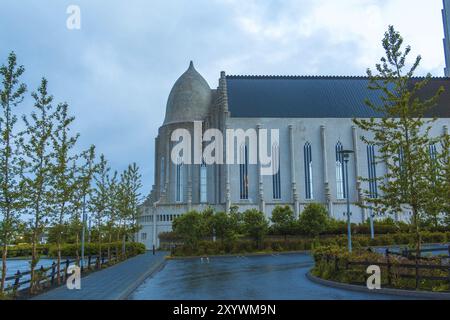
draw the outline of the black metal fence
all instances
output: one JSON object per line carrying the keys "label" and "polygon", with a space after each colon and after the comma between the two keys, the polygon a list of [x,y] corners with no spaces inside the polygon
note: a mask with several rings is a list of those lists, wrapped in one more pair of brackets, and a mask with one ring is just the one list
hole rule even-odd
{"label": "black metal fence", "polygon": [[[414,289],[418,289],[420,284],[421,280],[442,281],[450,285],[450,262],[442,259],[440,264],[424,264],[430,258],[420,258],[416,259],[415,255],[412,251],[405,249],[400,252],[392,251],[387,248],[385,251],[386,262],[372,261],[355,261],[347,260],[340,262],[338,256],[326,256],[327,263],[333,263],[336,273],[344,264],[344,269],[347,271],[352,269],[351,266],[355,266],[366,267],[374,265],[382,267],[386,270],[387,277],[387,285],[392,287],[394,278],[407,279],[414,279]],[[412,258],[413,263],[398,263],[398,261],[392,262],[392,256],[399,256],[410,259]],[[420,253],[442,251],[446,249],[440,248],[430,248],[422,249]],[[440,255],[439,257],[446,259],[450,258],[450,246],[447,247],[449,255]],[[354,284],[364,284],[361,282],[356,282],[355,280]],[[425,270],[429,271],[427,275]]]}
{"label": "black metal fence", "polygon": [[[57,262],[55,260],[50,267],[41,266],[35,269],[34,287],[38,290],[40,290],[54,286],[57,284],[58,274]],[[6,292],[11,293],[15,296],[17,293],[22,292],[30,288],[32,282],[31,275],[31,270],[23,272],[19,270],[12,276],[6,277],[5,281],[7,284]],[[117,262],[117,256],[113,256],[109,259],[103,255],[102,257],[96,256],[88,256],[83,266],[80,267],[82,273],[88,271],[101,269],[106,264],[113,262]],[[70,265],[79,265],[79,260],[75,259],[72,260],[68,259],[60,261],[59,276],[61,284],[66,282],[69,275],[68,272]]]}

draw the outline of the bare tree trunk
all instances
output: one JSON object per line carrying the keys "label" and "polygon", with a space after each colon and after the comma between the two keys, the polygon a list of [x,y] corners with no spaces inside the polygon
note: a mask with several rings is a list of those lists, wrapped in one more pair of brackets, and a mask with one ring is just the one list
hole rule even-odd
{"label": "bare tree trunk", "polygon": [[60,267],[61,263],[61,236],[59,232],[58,236],[57,251],[57,284],[60,285],[61,283]]}
{"label": "bare tree trunk", "polygon": [[108,253],[108,261],[112,260],[111,259],[111,250],[110,250],[112,238],[111,232],[109,232],[109,239],[107,251]]}
{"label": "bare tree trunk", "polygon": [[30,293],[33,294],[35,290],[35,275],[36,277],[35,270],[35,266],[37,258],[37,240],[38,234],[37,236],[38,229],[35,224],[35,231],[33,232],[32,245],[32,254],[31,263],[30,282]]}
{"label": "bare tree trunk", "polygon": [[[7,251],[8,247],[7,247],[6,240],[5,242],[3,245],[2,258],[2,276],[1,280],[0,293],[4,293],[6,275],[7,267],[6,263],[7,259]],[[5,241],[6,239],[6,237],[5,236]]]}
{"label": "bare tree trunk", "polygon": [[420,259],[421,251],[421,239],[420,228],[419,223],[420,223],[417,209],[415,208],[417,207],[413,207],[412,209],[413,211],[413,215],[415,224],[415,228],[416,246],[416,259]]}
{"label": "bare tree trunk", "polygon": [[120,242],[120,233],[118,230],[117,234],[116,245],[116,249],[115,247],[117,257],[115,258],[119,259],[120,254],[119,253],[118,243]]}
{"label": "bare tree trunk", "polygon": [[77,231],[76,233],[76,255],[77,265],[80,266],[80,262],[79,245],[79,235]]}

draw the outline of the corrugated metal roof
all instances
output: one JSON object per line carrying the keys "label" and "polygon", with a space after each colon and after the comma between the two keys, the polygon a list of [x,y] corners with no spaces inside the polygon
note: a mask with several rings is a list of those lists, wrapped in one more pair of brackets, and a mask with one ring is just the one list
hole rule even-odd
{"label": "corrugated metal roof", "polygon": [[[227,85],[229,109],[232,117],[248,118],[253,117],[278,118],[360,118],[377,117],[381,116],[365,105],[364,101],[368,99],[375,103],[380,103],[379,92],[367,88],[369,81],[367,77],[321,77],[293,76],[227,76]],[[433,78],[427,86],[422,91],[423,98],[429,98],[440,86],[444,86],[446,90],[440,99],[439,104],[428,116],[433,117],[450,118],[450,78]]]}

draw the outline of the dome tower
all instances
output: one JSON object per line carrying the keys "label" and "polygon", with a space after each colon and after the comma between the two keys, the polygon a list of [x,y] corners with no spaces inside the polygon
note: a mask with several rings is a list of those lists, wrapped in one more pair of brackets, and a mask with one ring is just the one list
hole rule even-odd
{"label": "dome tower", "polygon": [[208,115],[210,109],[211,99],[211,89],[206,81],[195,69],[192,61],[191,61],[188,69],[175,83],[170,93],[167,104],[164,125],[184,122],[201,121]]}

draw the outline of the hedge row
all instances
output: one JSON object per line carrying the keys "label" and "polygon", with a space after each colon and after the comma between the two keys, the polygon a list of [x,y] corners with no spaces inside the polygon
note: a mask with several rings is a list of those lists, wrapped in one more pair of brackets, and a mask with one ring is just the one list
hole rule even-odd
{"label": "hedge row", "polygon": [[[193,256],[212,255],[235,254],[242,254],[256,252],[272,252],[295,251],[311,250],[323,246],[331,246],[346,247],[347,243],[347,236],[337,236],[335,237],[324,237],[313,239],[289,239],[285,240],[281,239],[267,239],[258,245],[253,241],[249,240],[237,240],[233,242],[221,242],[203,241],[195,248],[184,245],[178,245],[172,249],[172,255],[177,256]],[[403,234],[394,234],[378,235],[372,240],[369,236],[357,235],[352,237],[352,242],[355,249],[370,246],[407,245],[414,243],[414,234],[401,233]],[[450,241],[450,232],[444,233],[440,233],[422,232],[422,239],[424,243],[444,243]]]}
{"label": "hedge row", "polygon": [[[32,248],[30,244],[22,244],[8,248],[8,258],[31,256]],[[145,253],[146,248],[142,243],[128,242],[126,244],[126,256],[132,256]],[[64,257],[74,257],[80,254],[81,250],[81,245],[71,244],[63,244],[61,250],[61,255]],[[56,257],[58,252],[56,244],[48,244],[46,245],[39,245],[37,249],[40,255],[52,257]],[[102,255],[107,255],[108,245],[113,255],[115,253],[116,247],[120,254],[122,247],[122,242],[115,242],[109,244],[105,243],[101,245],[102,249]],[[95,243],[85,243],[85,255],[98,255],[99,249],[99,245]]]}

